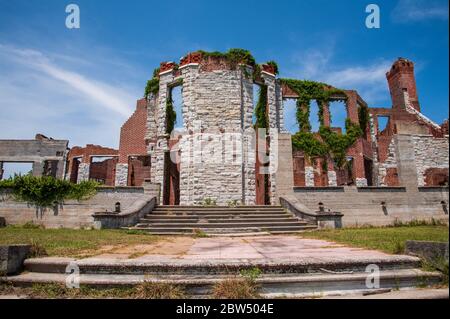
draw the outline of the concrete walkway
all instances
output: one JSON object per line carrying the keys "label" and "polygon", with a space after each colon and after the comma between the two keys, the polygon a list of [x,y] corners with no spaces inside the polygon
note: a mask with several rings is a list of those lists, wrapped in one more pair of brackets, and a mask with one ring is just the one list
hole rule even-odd
{"label": "concrete walkway", "polygon": [[349,247],[322,240],[306,239],[295,236],[283,236],[236,237],[234,238],[226,237],[196,238],[174,237],[154,244],[142,246],[137,250],[132,247],[123,248],[102,253],[83,260],[101,259],[105,260],[112,259],[132,259],[141,261],[162,260],[171,260],[175,259],[188,261],[201,260],[253,260],[302,259],[317,260],[325,258],[337,261],[353,259],[381,259],[393,257],[391,255],[376,251]]}

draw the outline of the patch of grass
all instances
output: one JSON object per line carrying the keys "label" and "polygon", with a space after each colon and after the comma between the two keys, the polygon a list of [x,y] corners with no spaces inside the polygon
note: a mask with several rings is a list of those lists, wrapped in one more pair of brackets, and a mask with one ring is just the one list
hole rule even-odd
{"label": "patch of grass", "polygon": [[422,269],[426,271],[437,271],[441,272],[443,277],[442,280],[441,284],[448,286],[449,280],[449,265],[448,261],[444,258],[440,258],[436,260],[430,260],[422,259]]}
{"label": "patch of grass", "polygon": [[134,288],[124,287],[126,288],[120,288],[98,289],[81,285],[79,289],[73,289],[67,288],[64,284],[56,283],[51,283],[47,284],[35,284],[29,289],[21,290],[32,298],[64,299],[67,298],[71,299],[76,298],[132,298],[134,295]]}
{"label": "patch of grass", "polygon": [[140,299],[181,299],[186,297],[183,286],[176,285],[168,283],[160,282],[161,283],[153,282],[145,282],[138,285],[135,289],[134,297]]}
{"label": "patch of grass", "polygon": [[33,298],[47,298],[51,299],[78,298],[125,298],[148,299],[176,299],[185,298],[184,287],[166,283],[158,283],[144,282],[133,287],[111,288],[106,289],[102,288],[95,288],[81,285],[79,289],[73,289],[67,288],[63,283],[34,284],[31,288],[22,289],[22,293],[26,294]]}
{"label": "patch of grass", "polygon": [[215,299],[254,299],[261,298],[258,292],[258,286],[255,281],[248,278],[229,278],[221,281],[215,284],[213,290],[212,297]]}
{"label": "patch of grass", "polygon": [[429,241],[448,242],[449,234],[449,230],[448,226],[403,226],[399,227],[386,227],[350,228],[323,230],[308,232],[303,233],[301,236],[307,238],[322,239],[357,247],[380,250],[385,252],[394,254],[399,253],[403,253],[404,249],[404,245],[407,240],[420,240]]}
{"label": "patch of grass", "polygon": [[124,230],[106,230],[56,229],[50,229],[32,228],[16,226],[8,226],[0,229],[0,244],[32,244],[37,250],[38,255],[45,251],[49,256],[60,256],[75,257],[95,254],[97,250],[103,246],[110,245],[129,245],[155,242],[164,237],[138,233],[128,233]]}
{"label": "patch of grass", "polygon": [[262,273],[262,272],[259,268],[255,267],[254,268],[248,269],[244,269],[240,270],[240,274],[242,277],[250,279],[251,281],[255,281]]}

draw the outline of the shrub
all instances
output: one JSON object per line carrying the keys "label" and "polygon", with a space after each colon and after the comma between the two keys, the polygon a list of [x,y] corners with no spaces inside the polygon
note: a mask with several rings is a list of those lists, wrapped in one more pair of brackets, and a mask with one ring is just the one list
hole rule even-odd
{"label": "shrub", "polygon": [[208,198],[204,198],[202,202],[202,206],[217,206],[217,203],[215,199]]}
{"label": "shrub", "polygon": [[68,199],[85,200],[95,195],[98,183],[91,181],[84,181],[78,184],[74,184],[68,181],[62,180],[49,176],[36,177],[29,175],[22,176],[17,174],[13,179],[8,180],[5,184],[12,188],[12,193],[14,198],[19,201],[23,201],[38,208],[43,209],[56,206],[54,205],[63,204],[64,200]]}

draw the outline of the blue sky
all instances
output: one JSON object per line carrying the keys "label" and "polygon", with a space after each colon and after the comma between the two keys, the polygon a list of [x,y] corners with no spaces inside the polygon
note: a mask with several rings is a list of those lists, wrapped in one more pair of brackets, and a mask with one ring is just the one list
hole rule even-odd
{"label": "blue sky", "polygon": [[[146,81],[161,61],[176,61],[187,52],[199,49],[224,51],[233,47],[245,48],[251,51],[259,63],[271,60],[279,62],[280,76],[324,81],[345,89],[357,89],[362,97],[373,107],[391,107],[384,73],[396,58],[402,56],[415,61],[418,91],[423,113],[438,123],[448,117],[448,0],[350,1],[326,0],[304,1],[162,1],[110,1],[92,0],[64,1],[58,0],[20,1],[0,0],[0,138],[33,138],[37,131],[55,138],[70,139],[70,146],[91,143],[118,148],[120,126],[133,112],[136,100],[142,96]],[[381,11],[381,29],[367,29],[365,25],[365,6],[370,3],[379,4]],[[78,3],[81,13],[81,29],[67,29],[65,7],[70,3]],[[293,104],[287,103],[287,127],[292,130],[296,129]],[[337,107],[336,121],[344,116]]]}

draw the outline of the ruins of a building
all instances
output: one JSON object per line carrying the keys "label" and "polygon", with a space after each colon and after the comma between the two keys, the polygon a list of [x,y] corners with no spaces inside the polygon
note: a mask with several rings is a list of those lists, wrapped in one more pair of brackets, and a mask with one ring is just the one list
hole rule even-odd
{"label": "ruins of a building", "polygon": [[[287,99],[299,99],[298,94],[277,78],[273,67],[265,64],[258,77],[247,76],[254,70],[249,66],[234,68],[224,57],[204,56],[199,51],[183,57],[179,66],[172,62],[162,63],[158,73],[159,83],[156,93],[138,101],[136,111],[121,129],[120,158],[116,168],[115,185],[136,185],[130,177],[130,169],[137,171],[139,176],[143,166],[152,183],[161,184],[161,201],[167,204],[198,204],[205,198],[211,198],[222,204],[232,201],[238,201],[250,205],[276,202],[277,178],[276,158],[275,138],[287,133],[284,127],[283,101]],[[420,111],[415,83],[413,62],[400,58],[393,65],[387,76],[392,99],[392,108],[369,108],[369,122],[363,134],[346,152],[346,160],[351,163],[344,168],[339,168],[331,161],[306,156],[302,150],[292,151],[293,185],[299,187],[329,187],[346,185],[365,186],[395,186],[411,184],[418,186],[448,185],[448,124],[438,125],[425,117]],[[255,108],[253,101],[255,83],[267,89],[267,103],[266,110],[270,141],[268,155],[269,175],[260,177],[258,173],[255,147],[255,137],[244,133],[253,129]],[[167,124],[166,106],[171,97],[171,92],[175,86],[182,86],[182,113],[184,133],[170,135],[166,128]],[[344,90],[329,100],[343,100],[348,119],[355,124],[359,121],[359,108],[368,104],[354,90]],[[226,149],[220,147],[226,140],[236,138],[238,147],[242,147],[241,161],[221,161],[226,155]],[[324,126],[331,126],[329,105],[324,102],[323,109]],[[389,117],[387,127],[379,131],[378,117]],[[141,160],[138,170],[131,165],[134,157]],[[170,160],[171,156],[181,159],[176,163]],[[341,132],[341,128],[331,128],[337,132]],[[204,161],[205,151],[209,160]]]}
{"label": "ruins of a building", "polygon": [[0,140],[0,181],[3,177],[3,167],[4,163],[32,163],[32,174],[35,176],[52,176],[56,178],[63,178],[65,169],[66,159],[68,148],[68,140],[56,140],[47,137],[41,134],[37,134],[34,140]]}
{"label": "ruins of a building", "polygon": [[[208,198],[219,204],[241,202],[246,205],[277,203],[279,195],[294,187],[338,187],[352,185],[358,187],[415,187],[448,185],[448,120],[439,126],[422,114],[415,83],[413,62],[403,58],[398,59],[386,75],[392,100],[392,108],[368,107],[367,122],[362,132],[345,151],[345,165],[340,165],[330,156],[311,156],[303,149],[291,149],[291,136],[284,127],[284,100],[302,98],[298,92],[277,76],[276,66],[269,64],[258,65],[241,61],[230,62],[225,55],[215,55],[199,51],[183,56],[179,65],[173,62],[163,62],[154,76],[153,88],[146,97],[137,101],[136,110],[121,128],[119,151],[90,144],[83,148],[74,146],[68,154],[64,177],[76,183],[91,178],[105,185],[126,186],[142,186],[145,182],[160,185],[160,199],[163,204],[197,205]],[[30,158],[24,157],[16,143],[2,141],[0,145],[0,166],[2,161],[31,161],[35,163],[34,172],[48,170],[48,163],[58,162],[57,166],[51,164],[52,176],[63,177],[66,141],[43,140],[23,143],[45,145],[58,143],[58,150],[46,146],[45,150],[35,150]],[[332,127],[329,105],[330,101],[343,101],[349,123],[361,124],[361,109],[369,106],[355,90],[337,90],[326,100],[320,100],[322,126],[341,136],[343,128]],[[255,85],[262,89],[267,132],[255,134]],[[182,130],[172,131],[172,92],[175,87],[182,87]],[[379,120],[387,117],[387,127],[380,129]],[[319,133],[314,133],[318,140],[322,140]],[[257,145],[266,147],[260,150]]]}

